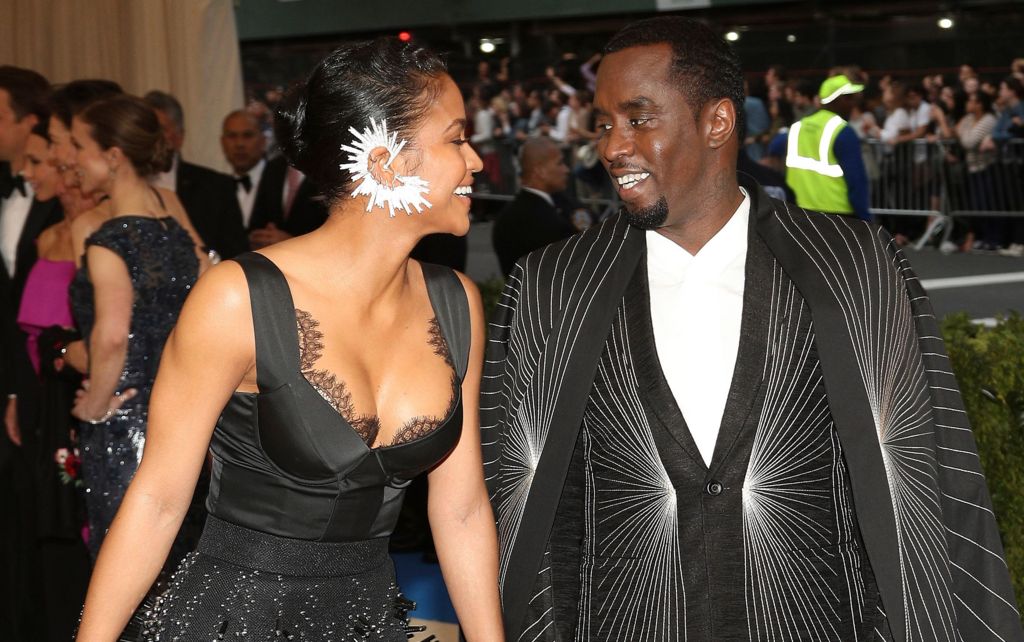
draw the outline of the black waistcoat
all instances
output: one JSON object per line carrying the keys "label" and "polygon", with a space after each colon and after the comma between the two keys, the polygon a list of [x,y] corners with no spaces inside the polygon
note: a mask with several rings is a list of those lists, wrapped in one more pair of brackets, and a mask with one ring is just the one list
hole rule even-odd
{"label": "black waistcoat", "polygon": [[549,551],[558,639],[596,641],[873,640],[885,630],[873,574],[864,554],[849,493],[849,479],[825,394],[809,311],[801,297],[757,236],[750,234],[740,344],[734,376],[710,468],[705,465],[665,379],[654,343],[645,261],[641,261],[614,320],[602,354],[555,523]]}

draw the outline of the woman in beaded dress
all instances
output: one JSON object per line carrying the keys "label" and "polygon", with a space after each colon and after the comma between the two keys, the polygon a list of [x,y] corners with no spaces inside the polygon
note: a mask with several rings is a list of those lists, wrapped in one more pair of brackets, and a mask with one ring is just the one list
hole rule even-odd
{"label": "woman in beaded dress", "polygon": [[420,238],[432,233],[467,234],[472,176],[483,165],[465,139],[466,116],[461,94],[436,55],[413,44],[383,39],[344,45],[324,59],[291,94],[277,114],[276,134],[290,162],[324,189],[331,215],[320,229],[217,265],[196,284],[167,343],[152,398],[146,454],[97,561],[79,632],[80,642],[113,641],[157,574],[185,512],[208,448],[214,457],[207,523],[197,551],[183,562],[167,591],[149,610],[144,639],[205,641],[214,639],[403,642],[411,632],[406,613],[414,606],[399,594],[387,546],[408,482],[429,470],[429,517],[442,571],[464,635],[469,642],[503,641],[497,582],[497,534],[483,479],[477,402],[484,341],[481,298],[470,280],[447,268],[419,263],[408,256]]}
{"label": "woman in beaded dress", "polygon": [[70,286],[73,314],[88,348],[88,382],[76,399],[72,413],[79,420],[83,480],[85,484],[90,553],[95,557],[140,461],[146,438],[149,399],[163,345],[206,258],[198,252],[196,238],[174,194],[150,187],[145,178],[165,166],[169,155],[154,111],[138,98],[122,95],[94,103],[73,119],[71,134],[76,153],[75,164],[83,193],[106,194],[112,216],[87,239],[85,255]]}

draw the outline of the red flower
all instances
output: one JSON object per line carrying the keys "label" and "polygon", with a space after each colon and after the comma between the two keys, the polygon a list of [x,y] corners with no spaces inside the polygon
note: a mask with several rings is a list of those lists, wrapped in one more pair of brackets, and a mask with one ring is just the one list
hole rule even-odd
{"label": "red flower", "polygon": [[73,454],[70,454],[65,461],[64,468],[68,476],[72,479],[77,479],[80,466],[80,459]]}

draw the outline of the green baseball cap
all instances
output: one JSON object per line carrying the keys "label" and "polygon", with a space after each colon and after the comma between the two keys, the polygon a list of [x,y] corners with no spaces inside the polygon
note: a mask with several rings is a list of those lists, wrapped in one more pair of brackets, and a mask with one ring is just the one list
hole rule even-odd
{"label": "green baseball cap", "polygon": [[819,95],[822,104],[829,104],[840,96],[859,93],[864,90],[864,85],[852,83],[846,75],[838,75],[827,79],[822,84],[819,91]]}

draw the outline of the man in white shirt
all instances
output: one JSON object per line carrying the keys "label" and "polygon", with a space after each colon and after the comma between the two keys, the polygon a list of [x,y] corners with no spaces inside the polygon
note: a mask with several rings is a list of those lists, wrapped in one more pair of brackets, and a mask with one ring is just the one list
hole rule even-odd
{"label": "man in white shirt", "polygon": [[0,378],[6,397],[5,423],[6,433],[11,442],[20,445],[20,427],[32,421],[31,393],[36,389],[26,353],[25,336],[17,326],[16,319],[26,278],[36,259],[35,240],[43,230],[61,219],[61,209],[55,199],[44,203],[36,202],[31,187],[20,175],[25,163],[25,148],[32,128],[49,118],[46,102],[50,88],[46,79],[34,71],[8,66],[0,66],[0,255],[2,262],[0,273],[0,338]]}
{"label": "man in white shirt", "polygon": [[14,642],[32,639],[42,617],[39,603],[33,601],[40,572],[33,523],[37,497],[34,492],[34,464],[54,455],[40,451],[34,430],[39,406],[39,381],[29,359],[25,335],[17,324],[18,310],[28,274],[37,259],[36,240],[43,230],[61,220],[63,212],[55,198],[45,202],[36,201],[31,187],[20,174],[26,163],[26,147],[30,132],[40,123],[48,123],[47,103],[50,87],[45,78],[31,70],[4,65],[0,69],[0,385],[4,394],[4,429],[0,431],[0,516],[0,570],[0,637]]}
{"label": "man in white shirt", "polygon": [[267,162],[264,157],[266,146],[266,139],[261,130],[258,119],[246,110],[237,110],[228,114],[223,121],[221,143],[226,159],[231,166],[236,183],[236,195],[242,215],[243,226],[248,230],[252,219],[253,208]]}
{"label": "man in white shirt", "polygon": [[926,296],[906,261],[883,230],[860,221],[822,216],[770,198],[754,181],[738,185],[736,165],[744,95],[739,61],[721,37],[693,18],[663,16],[628,25],[605,46],[594,103],[600,155],[625,207],[616,218],[521,258],[510,274],[490,327],[481,391],[481,440],[500,542],[499,566],[507,639],[540,642],[707,642],[723,640],[893,640],[920,642],[1024,638],[974,443]]}
{"label": "man in white shirt", "polygon": [[924,138],[933,119],[931,104],[924,100],[924,91],[921,87],[913,86],[903,91],[901,83],[894,83],[893,91],[897,96],[903,95],[903,104],[893,111],[886,119],[879,136],[885,142],[895,144]]}

